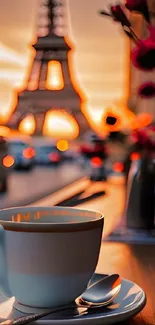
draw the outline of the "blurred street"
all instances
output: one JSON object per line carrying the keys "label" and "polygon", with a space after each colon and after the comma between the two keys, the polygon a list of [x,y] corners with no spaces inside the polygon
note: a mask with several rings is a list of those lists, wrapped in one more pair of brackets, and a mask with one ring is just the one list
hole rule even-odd
{"label": "blurred street", "polygon": [[81,168],[74,163],[65,163],[56,167],[34,167],[31,171],[27,172],[21,171],[12,171],[9,176],[8,183],[9,183],[8,188],[8,192],[4,194],[0,194],[0,209],[15,206],[28,204],[43,197],[48,195],[48,194],[56,191],[79,178],[83,176],[83,172]]}
{"label": "blurred street", "polygon": [[123,215],[124,211],[125,194],[124,177],[122,176],[110,176],[107,182],[91,182],[86,176],[68,186],[65,187],[55,193],[51,194],[44,198],[33,203],[32,205],[43,206],[51,206],[56,205],[77,207],[83,209],[97,210],[103,213],[105,217],[104,237],[107,237],[119,224],[123,225],[124,221]]}

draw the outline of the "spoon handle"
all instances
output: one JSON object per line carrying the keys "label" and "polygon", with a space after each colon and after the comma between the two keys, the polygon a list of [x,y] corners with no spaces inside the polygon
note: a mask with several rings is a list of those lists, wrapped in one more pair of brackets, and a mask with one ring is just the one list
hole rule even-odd
{"label": "spoon handle", "polygon": [[70,309],[81,308],[85,309],[88,307],[86,306],[80,306],[73,304],[75,305],[62,306],[55,309],[49,310],[45,312],[41,313],[37,313],[35,314],[29,315],[18,317],[15,319],[9,319],[4,321],[0,323],[0,325],[20,325],[27,324],[33,321],[35,321],[39,319],[54,313],[61,311]]}

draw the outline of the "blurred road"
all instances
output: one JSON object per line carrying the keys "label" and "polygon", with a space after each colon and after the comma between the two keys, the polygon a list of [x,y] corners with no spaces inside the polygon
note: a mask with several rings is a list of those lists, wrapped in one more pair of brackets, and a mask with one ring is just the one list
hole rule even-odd
{"label": "blurred road", "polygon": [[73,163],[65,163],[57,167],[36,167],[30,171],[26,172],[22,171],[13,171],[9,176],[9,188],[8,193],[4,194],[0,194],[0,208],[13,207],[13,206],[24,205],[31,203],[49,194],[54,192],[78,179],[84,175],[84,173],[81,168]]}

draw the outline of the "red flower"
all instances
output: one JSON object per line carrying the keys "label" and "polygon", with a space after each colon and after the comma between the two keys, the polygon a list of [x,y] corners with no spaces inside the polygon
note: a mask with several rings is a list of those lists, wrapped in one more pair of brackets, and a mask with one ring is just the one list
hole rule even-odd
{"label": "red flower", "polygon": [[147,136],[144,130],[136,130],[138,131],[134,131],[132,134],[132,136],[134,140],[137,144],[142,145],[144,146],[147,140]]}
{"label": "red flower", "polygon": [[150,34],[150,35],[147,39],[143,40],[140,40],[138,46],[132,51],[131,58],[133,65],[138,69],[145,71],[150,71],[154,69],[155,67],[155,27],[151,26],[148,27]]}
{"label": "red flower", "polygon": [[146,98],[150,98],[155,96],[155,83],[151,82],[148,82],[144,83],[139,87],[138,92],[139,96]]}
{"label": "red flower", "polygon": [[153,148],[151,149],[155,150],[155,125],[151,125],[146,128],[148,139],[148,144],[149,148]]}
{"label": "red flower", "polygon": [[147,22],[150,22],[150,17],[149,13],[147,0],[126,0],[126,4],[125,5],[128,10],[137,12],[142,14],[145,18]]}
{"label": "red flower", "polygon": [[[145,47],[141,46],[137,47],[135,50],[134,49],[131,55],[131,59],[133,64],[137,69],[145,71],[150,71],[154,69],[155,67],[155,45],[144,44],[146,45],[144,46]],[[142,45],[144,45],[143,42],[145,41],[141,41]]]}
{"label": "red flower", "polygon": [[151,150],[155,148],[155,127],[153,126],[149,126],[143,129],[140,129],[132,133],[132,138],[135,143],[136,143],[139,148],[140,149],[145,150]]}

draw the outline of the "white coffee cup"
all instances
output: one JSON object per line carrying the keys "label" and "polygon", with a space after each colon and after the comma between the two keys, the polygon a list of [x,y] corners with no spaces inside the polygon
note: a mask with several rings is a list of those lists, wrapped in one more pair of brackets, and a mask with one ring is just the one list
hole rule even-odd
{"label": "white coffee cup", "polygon": [[0,285],[5,293],[10,296],[15,296],[16,301],[21,304],[28,306],[42,308],[50,308],[55,306],[62,305],[72,302],[77,297],[85,290],[96,268],[98,260],[101,242],[104,218],[101,213],[97,212],[71,208],[67,207],[21,207],[15,208],[0,210]]}

